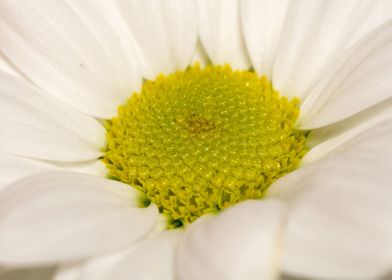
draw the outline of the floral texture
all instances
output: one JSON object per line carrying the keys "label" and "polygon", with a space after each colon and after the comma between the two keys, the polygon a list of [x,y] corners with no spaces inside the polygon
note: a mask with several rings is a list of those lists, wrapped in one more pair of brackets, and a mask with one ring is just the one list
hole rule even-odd
{"label": "floral texture", "polygon": [[[111,280],[135,279],[148,280],[238,280],[278,279],[287,276],[302,279],[382,279],[392,271],[392,115],[392,1],[388,0],[237,0],[96,0],[18,1],[0,0],[0,279]],[[196,221],[175,229],[167,229],[167,220],[154,203],[140,207],[139,191],[122,182],[110,179],[102,160],[106,143],[104,121],[116,117],[118,108],[135,92],[139,92],[148,79],[152,81],[159,75],[187,69],[199,62],[202,68],[208,65],[228,65],[235,70],[247,70],[269,79],[281,96],[300,99],[296,130],[310,131],[307,141],[309,149],[297,169],[273,182],[261,199],[246,200],[213,214],[201,215]]]}

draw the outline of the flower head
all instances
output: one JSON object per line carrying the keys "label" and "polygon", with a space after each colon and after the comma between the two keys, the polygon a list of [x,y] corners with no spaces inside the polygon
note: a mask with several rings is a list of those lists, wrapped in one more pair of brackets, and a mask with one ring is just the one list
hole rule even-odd
{"label": "flower head", "polygon": [[275,279],[283,274],[324,279],[352,279],[380,277],[392,268],[392,205],[390,164],[392,129],[391,91],[392,6],[390,1],[236,1],[158,1],[72,1],[0,1],[0,109],[0,269],[57,265],[56,279],[183,279],[187,280]]}

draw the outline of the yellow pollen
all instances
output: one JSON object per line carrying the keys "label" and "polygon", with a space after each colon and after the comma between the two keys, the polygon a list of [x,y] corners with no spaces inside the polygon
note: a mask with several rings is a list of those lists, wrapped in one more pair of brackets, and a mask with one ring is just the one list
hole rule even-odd
{"label": "yellow pollen", "polygon": [[228,66],[208,66],[202,70],[197,64],[184,71],[179,71],[167,76],[160,75],[155,81],[146,81],[140,93],[134,93],[128,100],[126,104],[119,107],[118,116],[106,121],[107,137],[107,145],[103,159],[112,177],[130,185],[144,192],[148,200],[156,204],[162,213],[168,217],[169,227],[174,227],[192,222],[203,214],[215,212],[244,200],[262,198],[267,187],[280,177],[298,167],[301,159],[307,151],[306,142],[307,133],[294,128],[299,112],[299,99],[289,100],[275,91],[266,77],[259,78],[253,71],[234,71]]}

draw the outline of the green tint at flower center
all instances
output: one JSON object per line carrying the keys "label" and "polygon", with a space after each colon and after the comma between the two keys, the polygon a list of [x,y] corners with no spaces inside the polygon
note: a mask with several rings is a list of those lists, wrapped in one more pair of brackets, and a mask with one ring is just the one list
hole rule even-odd
{"label": "green tint at flower center", "polygon": [[160,76],[154,81],[149,81],[145,83],[140,94],[133,94],[124,106],[120,106],[118,116],[107,122],[107,148],[103,159],[107,166],[112,177],[140,189],[169,219],[172,226],[190,223],[203,214],[214,212],[228,207],[243,200],[261,198],[267,187],[280,177],[296,168],[307,150],[305,145],[306,133],[293,128],[299,112],[297,99],[289,101],[274,90],[267,78],[259,78],[255,73],[247,71],[233,72],[230,67],[210,66],[203,69],[196,65],[184,71],[180,71],[168,76]]}

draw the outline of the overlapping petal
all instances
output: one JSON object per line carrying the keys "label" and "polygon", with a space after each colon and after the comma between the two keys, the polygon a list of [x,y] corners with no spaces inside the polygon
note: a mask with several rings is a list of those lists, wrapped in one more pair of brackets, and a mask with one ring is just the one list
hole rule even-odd
{"label": "overlapping petal", "polygon": [[27,82],[17,77],[4,73],[0,73],[0,150],[10,153],[24,156],[34,158],[57,161],[84,161],[98,158],[105,143],[105,132],[103,126],[96,120],[66,106],[57,100],[44,95],[44,93]]}
{"label": "overlapping petal", "polygon": [[[159,214],[155,206],[142,209],[136,206],[136,190],[117,182],[70,172],[43,173],[17,181],[0,194],[0,264],[23,266],[80,260],[126,248],[119,253],[91,260],[85,265],[71,266],[57,274],[56,280],[76,280],[143,279],[172,279],[176,277],[186,280],[275,279],[280,268],[280,246],[283,242],[283,268],[288,274],[333,279],[376,278],[392,267],[392,197],[390,164],[392,135],[391,119],[392,24],[391,19],[392,2],[388,0],[342,1],[335,0],[263,1],[246,0],[212,1],[204,0],[92,1],[5,0],[0,3],[0,49],[5,56],[0,58],[0,69],[15,75],[13,64],[38,87],[8,74],[0,73],[0,147],[2,151],[0,187],[25,176],[57,167],[102,176],[98,157],[104,144],[103,129],[99,122],[67,106],[100,118],[113,117],[117,108],[132,92],[140,88],[142,76],[151,80],[158,74],[186,68],[188,64],[200,58],[206,64],[204,50],[214,64],[230,63],[235,69],[249,69],[251,64],[257,73],[269,75],[277,89],[287,96],[298,96],[303,99],[299,128],[314,129],[312,142],[317,144],[304,159],[306,166],[284,177],[273,185],[266,200],[243,202],[213,217],[203,217],[187,228],[176,255],[180,233],[172,231],[150,237]],[[53,165],[17,155],[58,162]],[[288,222],[284,237],[282,235],[288,205],[289,211]]]}
{"label": "overlapping petal", "polygon": [[340,122],[332,124],[328,126],[313,130],[311,132],[307,142],[312,147],[302,160],[302,164],[307,164],[331,154],[343,146],[349,146],[351,142],[360,137],[369,136],[369,130],[376,126],[382,126],[387,125],[392,122],[392,98],[390,100],[383,102],[364,111],[352,117]]}
{"label": "overlapping petal", "polygon": [[0,71],[8,73],[14,75],[19,76],[19,74],[15,68],[7,58],[1,53],[0,54]]}
{"label": "overlapping petal", "polygon": [[250,63],[245,44],[241,27],[239,4],[239,0],[220,0],[216,1],[202,0],[198,0],[199,18],[199,34],[202,43],[209,57],[214,64],[224,64],[229,63],[234,69],[246,69],[250,68]]}
{"label": "overlapping petal", "polygon": [[271,77],[273,64],[277,47],[281,38],[281,34],[285,24],[289,0],[245,0],[240,2],[241,20],[244,38],[252,65],[255,71],[260,75],[266,75],[267,77]]}
{"label": "overlapping petal", "polygon": [[133,279],[154,280],[158,279],[167,280],[175,280],[175,264],[174,260],[178,242],[182,232],[172,231],[168,231],[157,235],[149,237],[137,244],[116,254],[94,259],[84,264],[61,268],[56,275],[56,280],[77,280],[110,280],[114,279],[119,280],[128,280],[131,275]]}
{"label": "overlapping petal", "polygon": [[36,1],[11,1],[5,0],[0,2],[0,49],[27,77],[39,86],[57,98],[83,112],[96,116],[106,118],[115,115],[118,105],[124,102],[134,90],[138,90],[141,83],[141,77],[136,53],[133,51],[131,39],[121,18],[116,12],[116,8],[111,1],[67,1],[63,0],[55,1],[40,0]]}
{"label": "overlapping petal", "polygon": [[184,237],[181,241],[177,257],[178,275],[181,280],[188,280],[211,279],[217,280],[246,279],[250,280],[263,279],[275,279],[278,275],[280,256],[280,244],[285,214],[284,204],[273,200],[265,201],[247,201],[234,206],[220,213],[215,217],[202,217],[187,228]]}
{"label": "overlapping petal", "polygon": [[1,152],[0,153],[0,191],[4,188],[9,184],[19,179],[33,174],[57,169],[56,166],[40,161],[35,160],[21,157]]}
{"label": "overlapping petal", "polygon": [[126,22],[134,42],[141,65],[144,78],[153,79],[162,72],[166,74],[178,69],[183,69],[187,67],[190,62],[196,46],[197,36],[197,9],[195,1],[189,0],[170,0],[166,1],[154,0],[137,1],[133,0],[117,0],[116,2],[122,13],[123,17]]}
{"label": "overlapping petal", "polygon": [[51,165],[52,164],[59,168],[63,171],[70,171],[101,177],[105,177],[108,175],[108,171],[105,165],[101,160],[97,159],[94,160],[81,162],[74,162],[70,163],[66,162],[51,162]]}
{"label": "overlapping petal", "polygon": [[312,129],[324,126],[342,120],[379,103],[392,98],[392,84],[390,79],[392,68],[392,20],[391,20],[370,33],[362,40],[337,60],[317,83],[307,98],[303,101],[299,123],[300,127],[304,129]]}
{"label": "overlapping petal", "polygon": [[65,265],[58,267],[53,276],[52,280],[82,280],[81,277],[81,273],[83,266],[84,262],[83,261],[81,265],[75,264],[77,265]]}
{"label": "overlapping petal", "polygon": [[290,205],[287,230],[285,240],[283,269],[292,274],[314,278],[341,279],[376,279],[388,271],[392,265],[392,226],[390,222],[392,218],[392,174],[390,170],[390,159],[392,155],[392,122],[386,122],[366,131],[340,147],[333,155],[302,168],[284,177],[273,185],[268,194],[288,201]]}
{"label": "overlapping petal", "polygon": [[135,189],[118,182],[101,178],[70,172],[49,172],[39,174],[17,181],[1,193],[0,200],[0,265],[14,265],[19,266],[36,265],[77,260],[121,249],[132,244],[150,232],[155,225],[158,214],[157,208],[153,205],[146,208],[138,208],[138,194]]}
{"label": "overlapping petal", "polygon": [[285,95],[290,96],[306,97],[316,82],[322,78],[326,69],[333,64],[336,57],[346,51],[369,32],[392,17],[392,2],[385,0],[367,0],[363,1],[349,0],[345,1],[333,0],[301,0],[297,1],[291,1],[288,9],[284,26],[276,53],[273,67],[272,80],[275,88]]}

